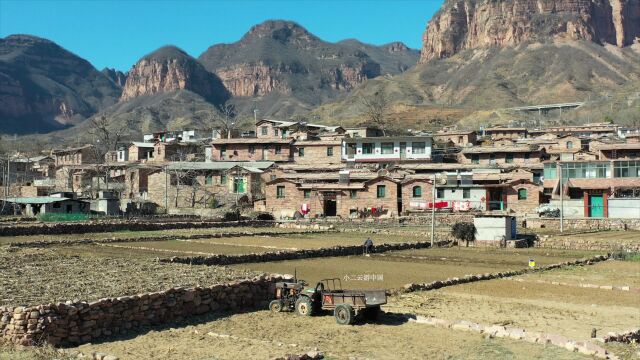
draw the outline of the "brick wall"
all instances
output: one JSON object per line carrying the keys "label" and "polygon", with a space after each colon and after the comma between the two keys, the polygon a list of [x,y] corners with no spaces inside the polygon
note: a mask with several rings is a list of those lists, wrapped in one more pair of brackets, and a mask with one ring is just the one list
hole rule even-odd
{"label": "brick wall", "polygon": [[[488,153],[473,154],[469,153],[460,153],[458,157],[458,162],[465,164],[470,164],[474,162],[472,160],[475,154],[479,157],[479,164],[485,165],[489,165],[491,162],[491,155],[495,156],[494,162],[497,164],[506,164],[506,153],[497,151],[496,152]],[[540,163],[540,155],[539,151],[533,151],[529,153],[529,159],[525,159],[525,153],[511,153],[513,156],[513,162],[510,164],[523,165],[534,163]]]}
{"label": "brick wall", "polygon": [[[512,186],[505,188],[507,199],[507,208],[516,212],[517,213],[535,213],[535,210],[540,204],[542,194],[541,192],[542,188],[539,186],[529,182],[521,181],[513,184]],[[518,193],[520,189],[526,189],[526,199],[520,200],[518,197]]]}
{"label": "brick wall", "polygon": [[[433,187],[431,183],[425,179],[405,181],[402,185],[401,195],[402,201],[402,211],[410,210],[414,210],[419,209],[410,205],[412,201],[419,201],[428,203],[432,201],[432,195]],[[418,197],[413,197],[413,188],[420,185],[421,189],[422,195]]]}
{"label": "brick wall", "polygon": [[[337,164],[341,163],[341,141],[303,141],[297,142],[293,145],[293,159],[296,164]],[[299,149],[304,147],[304,156],[299,156]],[[333,155],[327,155],[328,151],[327,148],[333,148]]]}
{"label": "brick wall", "polygon": [[[292,156],[292,146],[288,143],[244,143],[222,144],[212,144],[212,158],[217,160],[228,161],[278,161],[282,162],[291,160]],[[221,149],[226,149],[224,157],[221,156]]]}

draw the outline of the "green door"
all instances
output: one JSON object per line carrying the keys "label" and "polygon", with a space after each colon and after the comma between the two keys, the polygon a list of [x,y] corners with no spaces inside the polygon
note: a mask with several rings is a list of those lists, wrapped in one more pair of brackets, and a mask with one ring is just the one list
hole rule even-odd
{"label": "green door", "polygon": [[601,195],[590,195],[590,199],[589,203],[590,209],[589,213],[589,217],[603,217],[604,215],[604,207],[603,196]]}

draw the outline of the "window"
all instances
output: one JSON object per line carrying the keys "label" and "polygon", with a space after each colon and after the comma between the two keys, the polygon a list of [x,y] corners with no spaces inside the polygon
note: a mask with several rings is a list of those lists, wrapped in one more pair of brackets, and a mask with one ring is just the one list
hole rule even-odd
{"label": "window", "polygon": [[274,136],[277,137],[278,135],[278,129],[276,128],[274,128]]}
{"label": "window", "polygon": [[614,161],[614,177],[640,177],[640,161]]}
{"label": "window", "polygon": [[527,198],[527,189],[523,188],[522,188],[518,190],[518,200],[526,200]]}
{"label": "window", "polygon": [[478,154],[472,154],[471,160],[473,164],[479,164],[479,160],[480,158]]}
{"label": "window", "polygon": [[506,153],[505,162],[508,163],[513,163],[514,159],[514,157],[513,153],[508,153],[507,155]]}
{"label": "window", "polygon": [[444,189],[437,189],[436,196],[437,199],[443,199],[444,197]]}
{"label": "window", "polygon": [[490,164],[495,164],[496,160],[496,158],[495,154],[490,154],[489,161]]}
{"label": "window", "polygon": [[381,154],[393,154],[394,146],[393,142],[385,142],[381,144]]}
{"label": "window", "polygon": [[573,149],[573,142],[571,141],[567,141],[566,144],[566,149]]}
{"label": "window", "polygon": [[466,188],[467,189],[463,189],[463,199],[470,199],[470,189]]}
{"label": "window", "polygon": [[384,185],[378,185],[377,188],[377,198],[384,198],[386,195],[386,186]]}
{"label": "window", "polygon": [[223,174],[220,175],[220,184],[225,185],[226,185],[227,181],[227,175],[223,173]]}
{"label": "window", "polygon": [[412,150],[413,154],[425,154],[426,152],[426,143],[424,142],[413,142],[412,145]]}
{"label": "window", "polygon": [[530,153],[524,153],[524,160],[527,161],[530,159]]}
{"label": "window", "polygon": [[366,155],[369,154],[373,154],[374,143],[363,143],[362,146],[362,153]]}
{"label": "window", "polygon": [[270,174],[270,181],[276,180],[277,176],[272,174],[271,176]]}
{"label": "window", "polygon": [[549,164],[544,164],[544,166],[543,175],[544,179],[557,179],[557,170],[556,165],[555,163],[551,163]]}
{"label": "window", "polygon": [[205,180],[205,184],[208,185],[212,185],[213,183],[213,175],[211,174],[207,174]]}
{"label": "window", "polygon": [[281,154],[282,150],[282,146],[280,145],[276,145],[275,148],[275,154]]}
{"label": "window", "polygon": [[276,197],[280,199],[285,197],[285,186],[277,186],[277,188]]}
{"label": "window", "polygon": [[307,189],[303,191],[304,197],[305,198],[310,198],[311,196],[311,190]]}
{"label": "window", "polygon": [[54,202],[53,204],[53,208],[56,208],[57,209],[61,208],[61,203],[59,202]]}
{"label": "window", "polygon": [[250,155],[251,153],[251,155],[255,154],[255,145],[249,145],[248,150]]}
{"label": "window", "polygon": [[299,149],[298,147],[298,156],[300,157],[304,157],[304,147],[300,147]]}
{"label": "window", "polygon": [[243,178],[239,177],[235,177],[233,180],[233,192],[236,193],[245,193],[245,182]]}
{"label": "window", "polygon": [[350,190],[350,199],[356,199],[357,197],[357,190]]}
{"label": "window", "polygon": [[268,128],[267,126],[263,126],[262,128],[261,126],[261,133],[263,136],[267,136],[268,134]]}
{"label": "window", "polygon": [[412,195],[414,198],[418,198],[422,196],[422,190],[421,186],[414,186],[412,190]]}
{"label": "window", "polygon": [[333,151],[333,147],[327,147],[326,149],[326,153],[329,157],[333,156],[334,152]]}
{"label": "window", "polygon": [[220,149],[220,157],[223,158],[226,156],[226,152],[227,150],[226,146],[221,146]]}

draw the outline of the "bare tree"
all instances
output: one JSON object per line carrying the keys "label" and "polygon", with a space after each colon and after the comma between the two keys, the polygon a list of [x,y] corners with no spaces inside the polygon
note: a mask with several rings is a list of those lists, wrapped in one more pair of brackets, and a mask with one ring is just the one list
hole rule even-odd
{"label": "bare tree", "polygon": [[359,99],[364,108],[364,112],[368,123],[377,127],[386,135],[385,124],[386,126],[386,116],[391,104],[388,100],[383,90],[375,92],[372,96],[363,96]]}
{"label": "bare tree", "polygon": [[213,128],[221,130],[221,135],[230,138],[235,130],[240,129],[249,124],[250,122],[248,118],[243,118],[239,117],[236,107],[231,102],[227,102],[217,111],[212,113],[210,118]]}

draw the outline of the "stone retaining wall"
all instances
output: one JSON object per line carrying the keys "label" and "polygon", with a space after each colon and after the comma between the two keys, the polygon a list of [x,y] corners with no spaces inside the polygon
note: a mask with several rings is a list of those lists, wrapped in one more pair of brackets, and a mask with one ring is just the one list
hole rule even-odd
{"label": "stone retaining wall", "polygon": [[606,335],[603,339],[604,342],[612,342],[635,343],[640,343],[640,328],[636,328],[624,333],[617,333],[611,332]]}
{"label": "stone retaining wall", "polygon": [[536,247],[560,249],[581,250],[601,250],[606,251],[625,250],[635,252],[640,252],[640,241],[628,239],[624,240],[608,241],[595,239],[586,234],[578,239],[574,236],[554,235],[544,235],[539,237],[538,241],[534,242]]}
{"label": "stone retaining wall", "polygon": [[93,244],[127,243],[132,242],[166,241],[169,240],[193,240],[215,238],[227,238],[247,236],[276,236],[302,234],[312,234],[325,233],[329,230],[311,230],[302,232],[270,232],[266,231],[260,232],[215,233],[213,234],[196,234],[180,236],[172,235],[166,235],[147,237],[105,238],[107,239],[81,239],[45,240],[18,242],[11,242],[10,247],[26,248],[45,247],[55,245],[70,245]]}
{"label": "stone retaining wall", "polygon": [[263,277],[206,287],[188,288],[175,288],[164,291],[130,296],[103,299],[92,302],[71,302],[24,307],[0,307],[0,338],[21,345],[35,345],[47,343],[57,346],[77,345],[119,334],[129,333],[142,326],[155,325],[181,320],[190,316],[219,311],[237,311],[241,309],[254,309],[260,306],[266,306],[266,302],[272,298],[274,293],[273,285],[275,281],[281,281],[280,277]]}
{"label": "stone retaining wall", "polygon": [[[354,245],[352,246],[336,246],[327,248],[311,249],[305,249],[293,251],[284,251],[231,255],[218,254],[209,256],[179,257],[174,257],[166,259],[160,259],[161,262],[190,264],[191,265],[226,265],[246,263],[269,262],[274,261],[291,260],[311,258],[359,255],[363,254],[363,249],[361,245]],[[374,247],[374,252],[378,253],[383,252],[399,250],[429,248],[431,242],[411,242],[409,243],[381,244]],[[448,244],[448,242],[438,242],[437,246]]]}
{"label": "stone retaining wall", "polygon": [[274,222],[266,221],[169,221],[163,222],[136,220],[114,220],[110,221],[98,221],[84,222],[62,223],[40,223],[24,225],[16,225],[2,226],[0,230],[3,236],[47,235],[74,234],[125,231],[150,231],[176,229],[187,229],[218,228],[242,226],[261,227],[272,227]]}
{"label": "stone retaining wall", "polygon": [[468,275],[461,278],[449,278],[445,280],[439,280],[428,283],[416,283],[406,284],[403,289],[399,289],[394,292],[400,293],[404,292],[425,291],[433,290],[445,287],[475,282],[523,275],[523,274],[550,270],[568,266],[583,265],[588,265],[609,259],[610,254],[606,254],[584,259],[582,259],[543,266],[532,269],[528,269],[514,270],[502,272]]}
{"label": "stone retaining wall", "polygon": [[[603,218],[585,218],[581,219],[564,219],[564,229],[590,230],[640,230],[640,219]],[[559,230],[560,226],[559,218],[526,218],[527,227],[533,230],[542,228],[549,229]]]}

